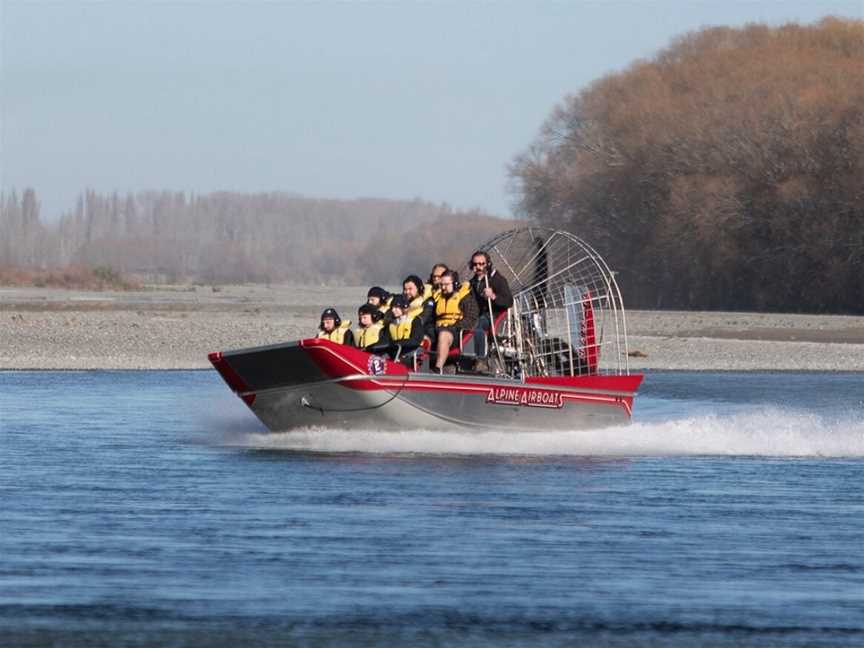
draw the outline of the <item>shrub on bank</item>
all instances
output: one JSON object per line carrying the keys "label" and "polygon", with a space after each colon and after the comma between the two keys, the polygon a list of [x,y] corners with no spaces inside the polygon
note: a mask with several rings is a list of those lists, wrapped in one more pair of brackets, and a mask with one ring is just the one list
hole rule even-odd
{"label": "shrub on bank", "polygon": [[21,268],[0,268],[0,285],[6,286],[23,287],[53,288],[97,291],[106,290],[136,290],[141,288],[141,284],[134,280],[121,274],[108,266],[100,266],[93,268],[82,266],[69,266],[65,268],[49,270],[36,270]]}

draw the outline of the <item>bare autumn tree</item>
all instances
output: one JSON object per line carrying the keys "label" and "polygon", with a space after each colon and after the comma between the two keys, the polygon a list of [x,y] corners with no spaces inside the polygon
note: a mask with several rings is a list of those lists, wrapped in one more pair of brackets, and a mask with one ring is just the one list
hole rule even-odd
{"label": "bare autumn tree", "polygon": [[655,307],[864,312],[864,127],[864,21],[827,18],[812,26],[710,28],[680,37],[651,60],[637,62],[623,72],[605,77],[556,107],[530,148],[515,159],[511,167],[520,212],[545,224],[571,229],[596,245],[619,271],[630,304]]}
{"label": "bare autumn tree", "polygon": [[71,211],[54,224],[40,223],[35,192],[28,189],[21,198],[15,192],[0,199],[0,265],[47,269],[70,265],[102,267],[161,280],[195,280],[211,282],[266,282],[270,281],[395,284],[410,272],[426,273],[433,262],[473,244],[509,227],[512,222],[493,218],[476,211],[464,212],[418,200],[402,201],[371,199],[349,200],[322,200],[282,193],[248,194],[225,192],[196,195],[165,191],[149,191],[123,197],[86,190]]}
{"label": "bare autumn tree", "polygon": [[47,233],[40,219],[40,205],[35,191],[31,188],[26,188],[20,196],[14,191],[0,195],[0,266],[11,267],[36,267],[41,263],[47,241]]}

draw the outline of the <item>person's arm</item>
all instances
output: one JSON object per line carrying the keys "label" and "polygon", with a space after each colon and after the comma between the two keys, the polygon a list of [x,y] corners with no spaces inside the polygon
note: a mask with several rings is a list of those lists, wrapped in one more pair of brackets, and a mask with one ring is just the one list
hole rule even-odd
{"label": "person's arm", "polygon": [[345,331],[342,343],[349,346],[353,346],[355,345],[353,332],[349,329]]}
{"label": "person's arm", "polygon": [[513,298],[511,290],[507,281],[500,273],[496,272],[490,285],[495,293],[495,298],[492,303],[498,309],[503,310],[509,308],[513,305]]}
{"label": "person's arm", "polygon": [[422,320],[422,324],[424,328],[424,334],[431,340],[435,338],[436,318],[436,307],[434,299],[429,299],[424,302],[423,310],[418,318]]}

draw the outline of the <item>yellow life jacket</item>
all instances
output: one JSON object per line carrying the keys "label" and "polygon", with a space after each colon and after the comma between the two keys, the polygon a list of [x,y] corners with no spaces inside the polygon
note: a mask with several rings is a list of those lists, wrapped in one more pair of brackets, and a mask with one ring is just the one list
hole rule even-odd
{"label": "yellow life jacket", "polygon": [[329,333],[323,330],[319,330],[317,337],[327,339],[338,344],[344,344],[345,333],[350,329],[351,323],[350,321],[343,321],[339,326]]}
{"label": "yellow life jacket", "polygon": [[432,284],[428,283],[424,283],[424,291],[422,296],[424,301],[435,297],[435,293],[440,292],[433,289]]}
{"label": "yellow life jacket", "polygon": [[387,300],[383,300],[381,304],[378,306],[378,310],[385,315],[389,310],[392,302],[393,296],[390,296]]}
{"label": "yellow life jacket", "polygon": [[463,315],[459,305],[461,300],[467,295],[470,290],[470,284],[466,283],[461,285],[459,290],[454,292],[450,297],[445,297],[441,292],[436,299],[436,326],[452,326],[462,319]]}
{"label": "yellow life jacket", "polygon": [[424,296],[418,296],[409,303],[408,307],[405,312],[406,315],[412,319],[419,315],[423,312],[425,302],[427,298]]}
{"label": "yellow life jacket", "polygon": [[384,325],[383,322],[379,321],[366,328],[361,327],[355,331],[355,341],[357,348],[364,349],[378,342],[382,330]]}
{"label": "yellow life jacket", "polygon": [[388,325],[391,338],[394,341],[406,340],[410,338],[413,321],[416,315],[412,316],[410,314]]}

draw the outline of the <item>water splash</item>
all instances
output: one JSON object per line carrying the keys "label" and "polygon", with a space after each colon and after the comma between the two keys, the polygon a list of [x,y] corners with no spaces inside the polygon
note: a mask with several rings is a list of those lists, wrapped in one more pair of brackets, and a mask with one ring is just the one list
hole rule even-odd
{"label": "water splash", "polygon": [[237,433],[224,438],[225,444],[250,448],[310,452],[445,455],[513,455],[622,457],[633,456],[672,456],[687,455],[809,457],[864,457],[864,421],[850,417],[831,419],[811,413],[795,413],[773,408],[761,408],[757,410],[730,414],[712,413],[667,420],[636,422],[629,425],[595,430],[550,431],[433,431],[420,429],[396,431],[308,428],[281,434]]}

